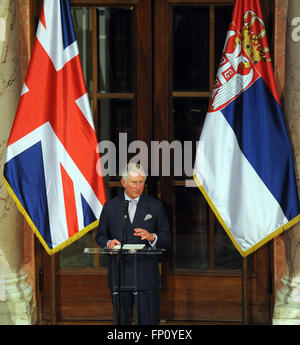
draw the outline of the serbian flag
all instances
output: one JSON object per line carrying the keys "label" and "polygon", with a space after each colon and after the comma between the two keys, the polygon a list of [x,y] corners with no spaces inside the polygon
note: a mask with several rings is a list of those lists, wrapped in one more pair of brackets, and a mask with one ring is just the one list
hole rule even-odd
{"label": "serbian flag", "polygon": [[300,220],[299,201],[293,163],[291,148],[274,79],[270,53],[259,0],[237,0],[233,10],[232,21],[228,30],[224,48],[200,139],[203,144],[198,146],[194,168],[194,178],[216,216],[242,256],[246,256]]}
{"label": "serbian flag", "polygon": [[70,244],[98,225],[100,214],[106,198],[102,172],[96,172],[96,164],[100,158],[96,152],[97,140],[86,89],[68,0],[44,0],[32,55],[8,143],[4,168],[4,182],[19,209],[49,254],[53,254]]}

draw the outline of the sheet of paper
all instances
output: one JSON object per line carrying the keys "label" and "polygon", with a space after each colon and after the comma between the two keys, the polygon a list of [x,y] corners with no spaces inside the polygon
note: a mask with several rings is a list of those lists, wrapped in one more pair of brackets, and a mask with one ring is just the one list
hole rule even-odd
{"label": "sheet of paper", "polygon": [[[122,248],[123,249],[134,250],[143,249],[145,246],[145,244],[124,244]],[[115,250],[119,250],[121,246],[122,245],[117,245],[112,249]]]}

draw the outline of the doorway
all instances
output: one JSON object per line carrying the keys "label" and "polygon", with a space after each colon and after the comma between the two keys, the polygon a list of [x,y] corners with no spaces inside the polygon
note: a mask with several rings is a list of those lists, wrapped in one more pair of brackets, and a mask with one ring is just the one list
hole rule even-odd
{"label": "doorway", "polygon": [[[89,1],[71,0],[71,8],[86,82],[98,137],[105,169],[110,171],[110,176],[104,177],[108,199],[122,192],[119,173],[124,163],[124,156],[128,161],[142,151],[141,159],[148,163],[148,176],[145,192],[160,198],[166,209],[172,231],[173,247],[160,259],[161,283],[160,297],[161,302],[160,319],[168,321],[219,322],[242,322],[242,259],[210,209],[204,198],[192,180],[192,166],[209,99],[231,16],[233,1],[226,0],[204,1],[155,0]],[[53,261],[37,243],[38,261],[40,320],[51,321],[54,309],[56,321],[112,321],[113,317],[110,295],[107,285],[106,261],[104,256],[97,254],[84,254],[84,247],[95,247],[95,231],[90,231],[85,236],[55,255]],[[268,323],[270,307],[270,259],[269,246],[265,245],[248,258],[248,285],[249,321],[255,323]],[[51,282],[55,283],[54,303],[51,302]],[[108,154],[115,158],[115,164],[109,165]],[[113,142],[117,150],[111,152],[108,142]],[[264,5],[265,14],[270,14],[270,7]],[[147,150],[147,157],[141,149],[143,142]],[[158,150],[158,157],[153,151]]]}

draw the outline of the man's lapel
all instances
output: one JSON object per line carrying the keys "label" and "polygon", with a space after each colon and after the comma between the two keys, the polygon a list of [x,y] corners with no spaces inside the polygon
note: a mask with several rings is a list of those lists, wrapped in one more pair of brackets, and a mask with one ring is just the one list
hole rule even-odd
{"label": "man's lapel", "polygon": [[118,209],[114,211],[116,212],[115,214],[116,224],[120,224],[119,225],[118,227],[120,232],[120,236],[122,236],[122,232],[124,227],[124,222],[126,221],[124,218],[125,200],[123,192],[120,196],[119,194],[119,199],[118,201],[119,207],[116,208]]}

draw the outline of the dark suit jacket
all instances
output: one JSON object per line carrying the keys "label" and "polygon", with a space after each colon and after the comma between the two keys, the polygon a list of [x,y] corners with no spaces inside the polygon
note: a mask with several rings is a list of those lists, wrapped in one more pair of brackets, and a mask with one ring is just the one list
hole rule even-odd
{"label": "dark suit jacket", "polygon": [[[108,240],[117,239],[121,242],[123,229],[125,223],[125,243],[132,244],[144,244],[148,247],[150,246],[149,242],[133,235],[134,228],[141,228],[145,229],[151,233],[156,233],[158,239],[156,244],[156,248],[163,248],[168,249],[171,245],[171,240],[168,221],[163,207],[160,201],[150,196],[143,194],[140,197],[132,225],[128,217],[126,221],[124,218],[124,210],[125,202],[124,193],[106,202],[103,208],[100,219],[96,240],[100,247],[106,247]],[[159,286],[158,255],[136,255],[137,261],[137,288],[140,290],[158,288]],[[134,255],[124,255],[123,260],[121,278],[122,286],[133,286],[135,274],[134,267]],[[108,266],[108,279],[109,287],[112,289],[113,271],[111,259]],[[149,214],[153,218],[146,220],[144,219]],[[114,271],[114,278],[116,278],[116,271]]]}

